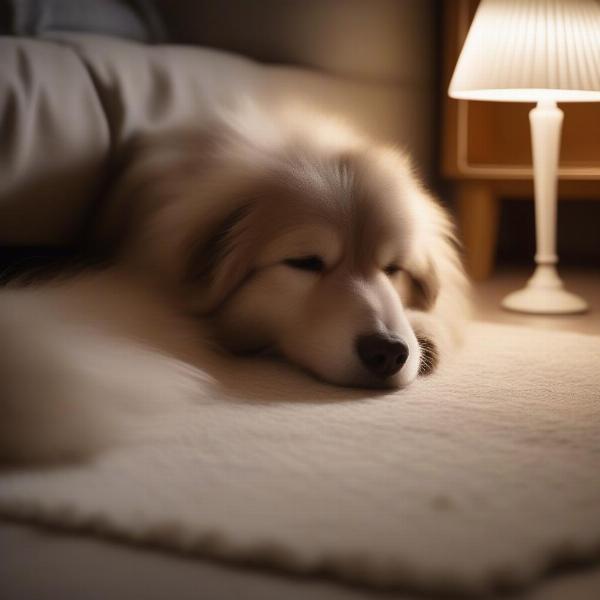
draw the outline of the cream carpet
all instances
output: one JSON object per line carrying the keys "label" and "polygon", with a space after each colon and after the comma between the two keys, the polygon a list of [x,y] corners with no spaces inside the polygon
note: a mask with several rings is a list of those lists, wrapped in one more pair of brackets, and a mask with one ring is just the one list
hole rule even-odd
{"label": "cream carpet", "polygon": [[174,402],[168,411],[143,416],[140,433],[102,452],[88,463],[43,469],[4,471],[0,476],[0,514],[171,549],[305,573],[321,573],[371,585],[392,585],[414,590],[483,593],[501,586],[531,583],[557,565],[600,558],[600,338],[486,324],[472,324],[464,350],[439,372],[403,391],[391,394],[339,389],[320,384],[286,366],[258,360],[236,362],[214,358],[209,375],[179,370],[188,380],[191,401]]}

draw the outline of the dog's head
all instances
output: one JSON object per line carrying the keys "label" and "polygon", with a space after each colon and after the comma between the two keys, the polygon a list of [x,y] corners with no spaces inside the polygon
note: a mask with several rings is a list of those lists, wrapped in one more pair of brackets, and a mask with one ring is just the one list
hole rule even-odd
{"label": "dog's head", "polygon": [[197,314],[209,316],[219,342],[235,352],[246,353],[274,350],[324,380],[345,386],[402,387],[430,368],[435,354],[435,340],[420,339],[411,323],[413,314],[431,310],[438,298],[441,284],[435,254],[453,252],[447,240],[448,226],[444,216],[416,182],[404,158],[392,150],[374,147],[347,133],[296,133],[260,144],[228,131],[227,135],[216,134],[203,146],[203,168],[195,170],[188,154],[187,167],[170,171],[173,184],[170,197],[153,216],[150,231],[172,222],[160,245],[173,247],[168,262],[183,287],[187,305]]}

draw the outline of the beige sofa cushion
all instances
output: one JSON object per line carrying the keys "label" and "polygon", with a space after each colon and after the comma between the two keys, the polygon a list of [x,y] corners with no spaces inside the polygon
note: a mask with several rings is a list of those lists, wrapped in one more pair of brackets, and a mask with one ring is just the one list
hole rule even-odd
{"label": "beige sofa cushion", "polygon": [[3,131],[0,152],[0,244],[65,244],[75,238],[91,205],[104,192],[111,161],[125,141],[137,132],[168,127],[187,121],[194,122],[206,117],[208,105],[217,105],[220,98],[240,89],[250,90],[258,67],[251,61],[216,51],[195,49],[190,47],[148,46],[108,37],[64,34],[59,40],[47,41],[19,38],[0,38],[0,117]]}
{"label": "beige sofa cushion", "polygon": [[113,150],[117,150],[133,136],[141,132],[164,130],[184,124],[200,123],[208,118],[215,108],[229,102],[239,94],[256,95],[263,69],[259,64],[241,56],[217,50],[188,46],[164,45],[146,45],[117,38],[86,34],[64,34],[56,40],[68,45],[76,52],[94,82],[109,125]]}
{"label": "beige sofa cushion", "polygon": [[35,40],[15,38],[0,38],[0,204],[0,242],[6,244],[29,243],[45,243],[65,240],[73,234],[87,205],[100,188],[109,148],[109,131],[104,113],[89,75],[74,51],[69,47]]}

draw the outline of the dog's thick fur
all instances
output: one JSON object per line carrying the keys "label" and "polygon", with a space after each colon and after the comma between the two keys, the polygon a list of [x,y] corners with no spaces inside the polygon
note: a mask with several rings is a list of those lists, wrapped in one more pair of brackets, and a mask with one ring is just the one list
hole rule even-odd
{"label": "dog's thick fur", "polygon": [[[254,110],[232,115],[201,132],[180,132],[156,142],[141,144],[106,212],[99,237],[120,249],[121,258],[144,272],[158,284],[176,290],[186,310],[211,316],[217,336],[227,347],[244,352],[272,348],[324,380],[343,385],[406,385],[452,348],[459,338],[465,311],[465,282],[447,216],[418,183],[405,157],[396,150],[376,146],[339,124],[303,113],[272,120]],[[409,345],[409,357],[402,370],[385,382],[375,380],[361,365],[354,348],[358,335],[378,332],[397,334]],[[322,264],[299,264],[307,258],[318,259]]]}
{"label": "dog's thick fur", "polygon": [[[420,185],[402,152],[376,145],[340,124],[305,113],[274,117],[253,109],[230,113],[200,130],[179,131],[138,142],[129,152],[118,184],[106,203],[94,235],[95,241],[115,252],[119,263],[139,276],[183,312],[206,317],[219,344],[237,353],[273,351],[327,382],[349,386],[403,387],[433,367],[458,345],[466,311],[465,282],[448,217]],[[357,353],[357,338],[367,335],[393,336],[408,346],[408,357],[399,371],[380,378],[367,369]],[[38,400],[22,394],[17,402]],[[37,377],[51,377],[46,366]],[[28,445],[30,439],[11,444]]]}

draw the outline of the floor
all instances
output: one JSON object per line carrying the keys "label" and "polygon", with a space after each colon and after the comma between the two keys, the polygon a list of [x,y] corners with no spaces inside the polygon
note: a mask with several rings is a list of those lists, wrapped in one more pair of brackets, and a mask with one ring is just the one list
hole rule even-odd
{"label": "floor", "polygon": [[[246,569],[241,567],[158,552],[86,537],[66,535],[53,531],[36,529],[14,523],[3,523],[0,529],[0,597],[4,600],[79,600],[130,599],[151,600],[200,598],[204,600],[225,600],[241,598],[248,600],[438,600],[429,597],[380,592],[344,586],[317,578],[293,578],[277,572]],[[512,270],[499,271],[492,280],[476,286],[474,291],[475,317],[481,320],[564,330],[600,335],[600,270],[564,271],[564,277],[568,287],[584,296],[590,302],[591,310],[585,315],[565,317],[536,317],[506,312],[499,308],[499,302],[505,294],[521,286],[528,274],[526,270]],[[600,566],[557,572],[533,590],[525,590],[509,597],[515,600],[597,600],[600,596]]]}

